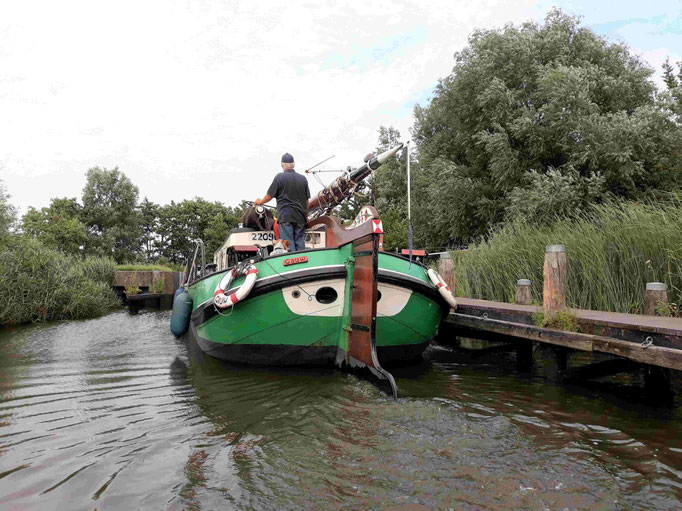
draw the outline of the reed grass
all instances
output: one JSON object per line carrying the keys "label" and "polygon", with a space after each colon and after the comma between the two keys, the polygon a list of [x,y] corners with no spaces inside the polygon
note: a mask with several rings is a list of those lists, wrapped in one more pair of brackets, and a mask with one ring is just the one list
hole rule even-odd
{"label": "reed grass", "polygon": [[565,245],[568,263],[567,280],[567,302],[569,307],[586,309],[634,313],[642,313],[646,283],[654,280],[668,284],[668,297],[671,302],[681,303],[682,293],[682,205],[679,198],[673,197],[658,203],[612,202],[594,207],[575,219],[557,219],[552,225],[540,226],[521,220],[517,220],[493,232],[488,238],[470,247],[468,251],[453,253],[458,295],[482,299],[513,302],[517,280],[524,277],[531,280],[533,298],[542,301],[543,268],[545,245],[560,244]]}
{"label": "reed grass", "polygon": [[35,239],[14,235],[0,250],[0,326],[5,326],[31,322],[65,319],[77,319],[95,317],[106,313],[119,306],[119,302],[111,287],[115,273],[113,260],[92,258],[80,259],[66,255],[59,251],[47,248]]}

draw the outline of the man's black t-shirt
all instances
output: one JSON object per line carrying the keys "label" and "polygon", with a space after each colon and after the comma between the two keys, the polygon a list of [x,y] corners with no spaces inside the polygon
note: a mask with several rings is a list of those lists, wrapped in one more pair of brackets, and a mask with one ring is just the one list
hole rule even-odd
{"label": "man's black t-shirt", "polygon": [[283,223],[289,222],[303,227],[307,222],[306,214],[307,210],[307,201],[310,197],[310,193],[307,180],[304,176],[298,174],[292,169],[277,174],[267,192],[267,196],[276,197],[277,203],[278,222]]}

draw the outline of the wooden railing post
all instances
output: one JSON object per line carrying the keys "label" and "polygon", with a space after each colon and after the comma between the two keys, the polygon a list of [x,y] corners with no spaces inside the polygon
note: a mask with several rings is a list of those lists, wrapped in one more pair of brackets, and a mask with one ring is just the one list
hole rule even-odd
{"label": "wooden railing post", "polygon": [[440,255],[439,266],[438,272],[450,288],[454,296],[455,294],[455,288],[456,282],[454,270],[454,262],[452,258],[452,254],[449,252],[445,252]]}
{"label": "wooden railing post", "polygon": [[516,304],[529,305],[532,303],[531,281],[527,279],[519,279],[517,282],[517,286],[516,290],[515,301]]}
{"label": "wooden railing post", "polygon": [[565,249],[564,245],[548,245],[546,248],[543,272],[543,310],[545,317],[549,317],[555,313],[566,308],[566,286],[567,264]]}
{"label": "wooden railing post", "polygon": [[646,284],[645,300],[643,314],[648,315],[656,315],[656,308],[659,303],[668,304],[667,290],[667,286],[665,283],[657,282],[650,282]]}

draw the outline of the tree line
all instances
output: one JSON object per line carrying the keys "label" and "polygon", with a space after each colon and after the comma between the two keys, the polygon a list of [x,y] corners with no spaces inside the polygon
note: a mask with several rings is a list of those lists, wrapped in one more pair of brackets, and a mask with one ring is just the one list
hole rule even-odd
{"label": "tree line", "polygon": [[203,239],[209,255],[224,242],[230,229],[236,226],[244,207],[227,207],[218,202],[210,202],[198,197],[164,205],[157,204],[145,198],[139,202],[139,190],[119,168],[109,169],[95,167],[87,171],[86,182],[80,202],[75,198],[53,198],[49,206],[38,209],[30,207],[19,223],[19,230],[29,236],[36,238],[48,247],[56,248],[69,255],[107,257],[113,258],[117,264],[133,262],[167,262],[175,264],[182,263],[189,252],[193,249],[197,239]]}

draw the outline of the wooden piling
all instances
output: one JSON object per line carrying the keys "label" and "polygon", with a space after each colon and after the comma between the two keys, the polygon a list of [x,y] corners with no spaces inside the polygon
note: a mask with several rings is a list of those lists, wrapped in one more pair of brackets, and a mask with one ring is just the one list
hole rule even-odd
{"label": "wooden piling", "polygon": [[527,279],[519,279],[517,282],[517,286],[515,298],[515,303],[522,305],[530,305],[532,302],[531,281]]}
{"label": "wooden piling", "polygon": [[566,286],[567,264],[565,249],[564,245],[547,245],[546,249],[543,272],[543,311],[546,318],[566,308]]}
{"label": "wooden piling", "polygon": [[644,315],[656,315],[656,310],[655,310],[659,303],[668,304],[667,291],[667,286],[665,283],[657,282],[650,282],[646,284],[645,300],[643,312]]}
{"label": "wooden piling", "polygon": [[454,270],[454,262],[452,256],[450,252],[444,252],[440,256],[438,272],[450,288],[452,293],[455,294],[455,286],[456,282]]}

